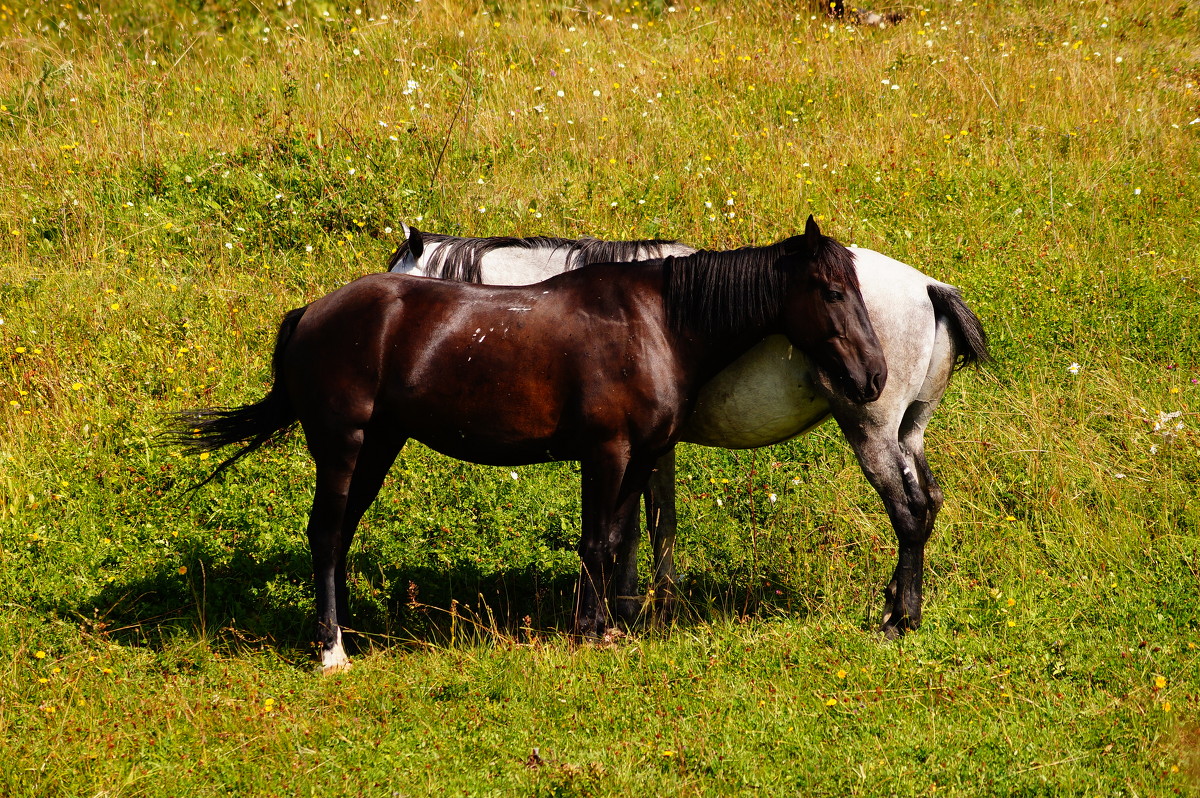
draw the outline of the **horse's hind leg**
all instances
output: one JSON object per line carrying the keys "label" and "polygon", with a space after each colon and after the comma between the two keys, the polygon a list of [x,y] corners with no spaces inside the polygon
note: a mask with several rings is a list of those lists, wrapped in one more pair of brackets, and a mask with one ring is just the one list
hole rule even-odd
{"label": "horse's hind leg", "polygon": [[342,626],[348,625],[348,591],[346,581],[346,556],[359,520],[376,495],[387,471],[400,448],[398,444],[388,445],[381,440],[364,440],[364,431],[360,429],[333,436],[308,433],[309,447],[317,466],[316,488],[307,531],[313,562],[316,591],[317,641],[322,669],[326,672],[344,669],[349,663],[342,637]]}
{"label": "horse's hind leg", "polygon": [[[917,495],[919,499],[909,501],[912,514],[921,527],[919,535],[922,561],[924,545],[932,534],[935,522],[944,500],[943,492],[926,459],[924,447],[924,431],[938,404],[939,396],[931,401],[915,401],[907,409],[901,423],[899,433],[899,448],[905,459],[906,467],[903,472],[907,493]],[[915,599],[904,599],[904,582],[895,578],[889,583],[886,594],[892,615],[902,624],[907,612],[915,611],[913,629],[920,622],[922,568],[915,573]],[[886,632],[889,618],[885,613],[884,626]],[[896,597],[900,598],[898,611]]]}
{"label": "horse's hind leg", "polygon": [[348,552],[358,525],[365,512],[377,496],[385,478],[405,441],[386,438],[382,435],[367,435],[357,460],[350,487],[343,523],[344,533],[341,537],[335,563],[336,603],[337,623],[342,627],[350,626],[346,564]]}
{"label": "horse's hind leg", "polygon": [[901,425],[900,434],[900,443],[903,451],[907,453],[920,483],[928,496],[930,505],[926,515],[926,537],[932,534],[934,523],[943,504],[944,496],[942,490],[933,473],[925,456],[923,435],[927,424],[937,406],[937,402],[914,402],[909,408]]}
{"label": "horse's hind leg", "polygon": [[337,569],[337,553],[342,549],[343,523],[359,440],[346,441],[346,450],[339,452],[324,446],[320,452],[310,445],[316,465],[316,484],[307,530],[308,539],[313,562],[317,624],[316,640],[322,667],[326,671],[341,669],[348,665],[337,615],[336,599],[338,592]]}

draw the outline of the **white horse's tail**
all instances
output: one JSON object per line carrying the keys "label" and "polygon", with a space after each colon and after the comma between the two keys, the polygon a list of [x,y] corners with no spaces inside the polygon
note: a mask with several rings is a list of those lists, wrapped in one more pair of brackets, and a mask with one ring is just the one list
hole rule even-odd
{"label": "white horse's tail", "polygon": [[955,361],[955,370],[960,369],[969,365],[981,365],[991,362],[985,331],[978,317],[967,305],[956,288],[945,284],[933,283],[928,286],[928,293],[937,316],[947,321],[954,341]]}

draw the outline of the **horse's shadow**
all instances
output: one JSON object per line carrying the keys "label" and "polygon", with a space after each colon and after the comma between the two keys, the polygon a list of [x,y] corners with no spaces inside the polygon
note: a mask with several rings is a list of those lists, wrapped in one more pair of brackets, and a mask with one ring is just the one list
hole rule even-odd
{"label": "horse's shadow", "polygon": [[[302,666],[309,661],[314,622],[311,560],[307,549],[299,545],[267,554],[235,551],[218,563],[198,559],[185,573],[165,562],[134,578],[110,583],[80,600],[73,609],[85,631],[123,645],[145,648],[165,654],[189,639],[221,653],[263,649]],[[551,636],[571,629],[577,573],[563,567],[528,565],[486,572],[467,563],[447,567],[391,565],[372,555],[359,553],[351,570],[351,642],[358,650],[480,642],[521,642],[534,637]],[[772,615],[783,611],[795,618],[808,614],[806,599],[753,583],[738,575],[705,573],[683,578],[671,624],[690,625],[720,618]],[[653,626],[647,616],[637,627],[644,630]]]}
{"label": "horse's shadow", "polygon": [[[165,651],[183,639],[206,640],[219,650],[273,649],[286,658],[308,658],[314,623],[312,563],[307,549],[299,546],[268,554],[235,551],[218,563],[199,559],[182,573],[179,567],[165,562],[134,578],[109,583],[78,601],[72,609],[85,631],[121,644]],[[445,567],[391,565],[368,555],[359,555],[350,576],[351,643],[358,648],[440,644],[489,638],[517,640],[570,627],[577,574],[535,564],[485,572],[467,564]]]}

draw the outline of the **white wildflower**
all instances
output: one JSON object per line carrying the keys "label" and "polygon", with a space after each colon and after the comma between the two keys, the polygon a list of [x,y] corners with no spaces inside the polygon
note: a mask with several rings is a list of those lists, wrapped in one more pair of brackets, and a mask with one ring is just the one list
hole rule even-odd
{"label": "white wildflower", "polygon": [[1182,411],[1165,412],[1159,411],[1158,416],[1153,425],[1152,431],[1162,436],[1165,442],[1170,442],[1177,438],[1179,433],[1184,429],[1184,421],[1179,421],[1173,425],[1169,423],[1179,418],[1183,415]]}

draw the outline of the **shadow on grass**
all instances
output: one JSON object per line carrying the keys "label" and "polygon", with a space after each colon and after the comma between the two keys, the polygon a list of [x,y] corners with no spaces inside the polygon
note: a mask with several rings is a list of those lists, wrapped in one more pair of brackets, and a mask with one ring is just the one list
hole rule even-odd
{"label": "shadow on grass", "polygon": [[[266,556],[234,551],[220,563],[199,561],[184,573],[165,564],[136,579],[110,583],[72,608],[86,630],[124,645],[145,647],[162,653],[183,640],[206,641],[215,651],[269,650],[298,665],[309,661],[314,625],[311,568],[308,550],[298,547]],[[518,640],[570,630],[577,572],[531,565],[485,572],[470,565],[394,567],[360,552],[351,577],[352,649],[439,645],[486,640]],[[679,601],[671,625],[689,626],[718,619],[781,615],[804,618],[813,611],[814,597],[795,594],[743,573],[704,573],[684,577],[679,587]],[[374,585],[363,577],[367,572],[376,575]]]}
{"label": "shadow on grass", "polygon": [[[181,575],[177,567],[164,565],[133,579],[110,583],[68,609],[87,631],[124,644],[161,650],[187,636],[209,639],[218,649],[237,650],[272,647],[289,656],[301,651],[307,654],[313,633],[313,589],[309,552],[299,549],[262,557],[236,551],[218,564],[199,562]],[[351,576],[351,610],[354,638],[380,646],[440,644],[470,630],[515,637],[523,632],[569,628],[577,575],[530,566],[487,572],[466,565],[448,568],[391,566],[360,557],[358,564],[375,574],[376,585],[368,584],[359,572]]]}

